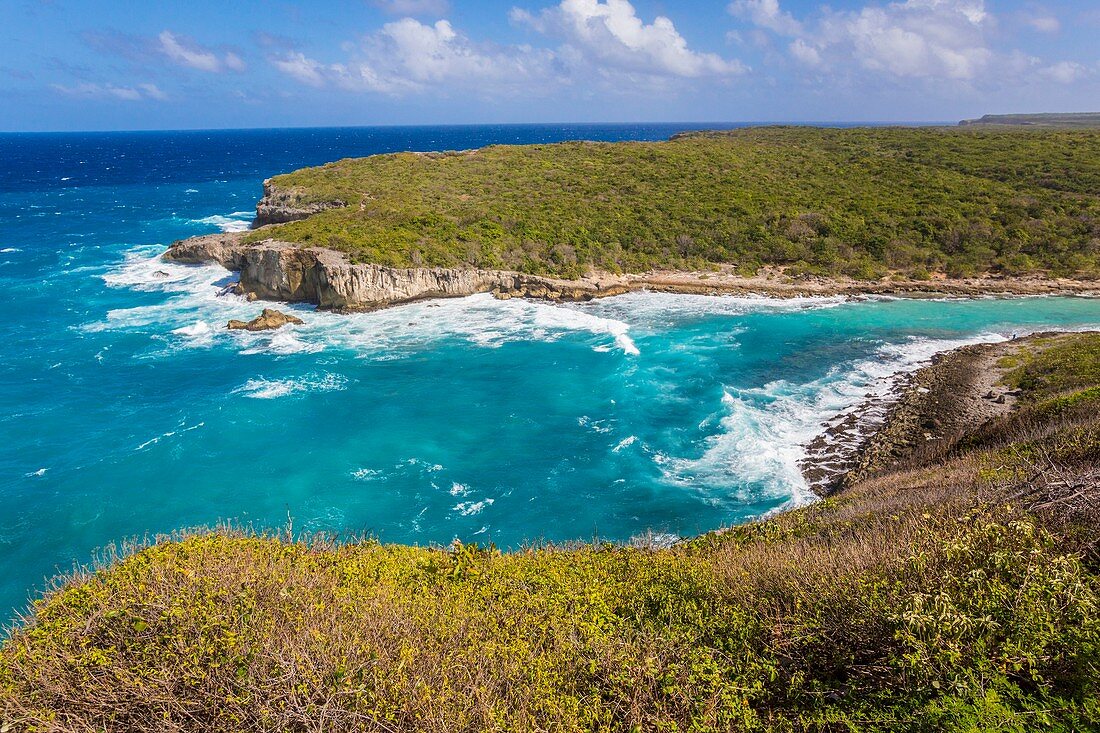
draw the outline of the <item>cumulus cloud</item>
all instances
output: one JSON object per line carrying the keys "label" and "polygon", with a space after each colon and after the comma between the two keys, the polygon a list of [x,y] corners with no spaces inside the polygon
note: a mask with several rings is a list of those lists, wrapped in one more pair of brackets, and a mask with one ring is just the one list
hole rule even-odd
{"label": "cumulus cloud", "polygon": [[648,24],[639,18],[633,5],[627,0],[563,0],[559,5],[534,13],[518,8],[512,10],[511,15],[514,22],[526,25],[541,33],[562,39],[565,44],[558,54],[562,59],[586,64],[590,68],[619,70],[623,72],[685,78],[739,74],[747,69],[738,61],[725,59],[713,53],[701,53],[692,50],[669,18],[660,15]]}
{"label": "cumulus cloud", "polygon": [[365,37],[353,53],[353,58],[345,62],[326,64],[295,51],[272,59],[277,69],[301,82],[314,86],[334,85],[348,89],[398,94],[433,87],[477,86],[483,90],[522,83],[534,78],[544,78],[549,72],[550,54],[525,47],[500,47],[476,43],[457,31],[444,19],[429,26],[410,17],[387,24],[378,32]]}
{"label": "cumulus cloud", "polygon": [[778,0],[734,0],[728,7],[728,11],[733,15],[747,19],[757,26],[785,35],[799,35],[802,31],[802,25],[789,13],[781,10]]}
{"label": "cumulus cloud", "polygon": [[993,54],[985,38],[985,22],[987,18],[983,0],[908,0],[903,3],[897,2],[881,7],[868,6],[855,13],[839,15],[828,22],[828,37],[835,43],[852,46],[859,61],[866,68],[903,77],[924,77],[969,80],[978,76],[992,60]]}
{"label": "cumulus cloud", "polygon": [[111,84],[81,83],[73,86],[54,84],[52,88],[61,93],[70,96],[105,99],[115,99],[127,101],[137,101],[149,99],[162,101],[169,97],[155,84],[144,83],[133,86],[123,86]]}
{"label": "cumulus cloud", "polygon": [[156,37],[159,43],[158,50],[169,59],[181,65],[203,71],[217,73],[228,70],[239,72],[245,70],[245,64],[239,56],[231,51],[227,51],[220,55],[212,50],[201,46],[189,40],[176,35],[168,30],[164,30]]}
{"label": "cumulus cloud", "polygon": [[1089,69],[1083,65],[1072,61],[1063,61],[1040,69],[1039,74],[1043,77],[1060,84],[1069,85],[1089,75]]}
{"label": "cumulus cloud", "polygon": [[319,87],[325,85],[327,68],[319,62],[309,58],[300,52],[291,52],[279,57],[272,58],[272,63],[278,70],[302,83]]}
{"label": "cumulus cloud", "polygon": [[629,0],[562,0],[559,4],[535,12],[514,8],[510,15],[512,20],[560,43],[556,48],[476,42],[444,19],[428,24],[409,16],[386,24],[379,30],[343,47],[348,58],[336,62],[324,61],[292,48],[268,57],[276,69],[304,84],[399,95],[427,90],[475,89],[483,97],[521,88],[528,93],[573,85],[588,86],[594,80],[617,89],[648,89],[667,80],[729,77],[747,70],[740,62],[692,50],[669,18],[659,16],[648,23],[640,19]]}
{"label": "cumulus cloud", "polygon": [[390,15],[413,16],[445,16],[449,10],[449,0],[373,0],[372,4]]}
{"label": "cumulus cloud", "polygon": [[789,50],[791,54],[795,59],[808,66],[817,66],[821,64],[822,60],[820,52],[801,38],[797,38],[789,44]]}
{"label": "cumulus cloud", "polygon": [[[1014,75],[1035,79],[1035,75],[1065,84],[1087,75],[1087,68],[1072,62],[1048,64],[1015,51],[995,48],[994,41],[1003,40],[996,18],[988,11],[985,0],[898,0],[883,3],[872,0],[861,6],[838,11],[822,5],[817,12],[799,19],[783,9],[781,0],[733,0],[728,7],[730,14],[749,23],[758,31],[786,38],[789,57],[801,65],[837,75],[872,74],[902,80],[918,80],[975,84],[1001,83]],[[1024,17],[1026,22],[1036,31],[1055,32],[1061,27],[1057,19],[1044,13]]]}

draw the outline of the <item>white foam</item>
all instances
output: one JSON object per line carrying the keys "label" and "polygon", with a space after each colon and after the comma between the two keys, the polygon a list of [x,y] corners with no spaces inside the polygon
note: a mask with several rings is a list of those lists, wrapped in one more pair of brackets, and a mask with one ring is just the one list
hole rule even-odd
{"label": "white foam", "polygon": [[33,477],[42,477],[48,472],[48,468],[40,468],[38,470],[24,474],[28,478]]}
{"label": "white foam", "polygon": [[834,367],[825,377],[803,385],[777,380],[759,388],[743,389],[727,388],[723,393],[720,431],[706,439],[703,454],[695,459],[657,455],[653,458],[671,484],[714,492],[715,488],[729,491],[723,498],[745,503],[769,497],[776,499],[789,498],[776,510],[785,510],[817,500],[803,476],[799,465],[806,456],[806,445],[821,432],[821,425],[855,408],[869,397],[886,395],[898,373],[910,372],[928,363],[933,355],[968,344],[1006,340],[1002,334],[985,333],[970,338],[956,339],[913,338],[904,343],[883,345],[872,358]]}
{"label": "white foam", "polygon": [[156,436],[144,442],[135,448],[135,451],[140,451],[158,443],[162,440],[168,438],[200,428],[204,426],[205,422],[200,422],[194,425],[185,427],[185,423],[181,422],[177,430],[168,431],[158,436]]}
{"label": "white foam", "polygon": [[660,328],[679,324],[685,321],[710,316],[737,316],[760,312],[793,312],[803,310],[815,310],[838,307],[850,301],[848,296],[821,296],[782,298],[759,295],[743,296],[724,296],[647,292],[633,292],[609,298],[595,300],[581,304],[576,304],[570,307],[598,316],[631,324],[644,324],[649,327]]}
{"label": "white foam", "polygon": [[197,321],[196,323],[175,329],[171,333],[181,336],[185,338],[189,346],[200,347],[207,347],[213,345],[215,332],[209,324],[204,321]]}
{"label": "white foam", "polygon": [[470,495],[470,488],[466,485],[454,481],[449,491],[450,495],[458,497],[464,497]]}
{"label": "white foam", "polygon": [[495,499],[487,498],[477,502],[462,502],[453,507],[453,511],[457,512],[462,516],[471,516],[479,514],[487,507],[495,503]]}
{"label": "white foam", "polygon": [[621,441],[613,448],[613,452],[617,453],[628,447],[633,444],[637,441],[637,436],[631,435]]}
{"label": "white foam", "polygon": [[189,220],[193,224],[211,225],[216,226],[223,232],[241,232],[246,231],[250,228],[253,212],[242,211],[240,212],[233,212],[228,215],[213,215],[197,219]]}
{"label": "white foam", "polygon": [[339,375],[327,373],[325,374],[311,374],[292,379],[272,380],[261,378],[251,379],[232,393],[255,399],[274,399],[291,395],[320,392],[341,391],[347,388],[347,379]]}
{"label": "white foam", "polygon": [[335,316],[320,314],[311,319],[300,315],[309,325],[308,331],[324,339],[327,344],[356,351],[369,358],[389,359],[425,348],[444,340],[459,339],[483,348],[498,348],[508,343],[536,341],[553,342],[563,338],[593,336],[591,347],[597,351],[617,347],[623,354],[634,355],[639,351],[628,335],[629,327],[626,323],[602,317],[567,306],[516,299],[500,302],[487,293],[466,297],[417,303],[370,313]]}
{"label": "white foam", "polygon": [[238,331],[239,337],[251,345],[242,350],[241,354],[254,354],[268,352],[285,355],[307,353],[315,353],[324,350],[324,344],[318,341],[305,341],[296,332],[296,326],[288,325],[272,332],[256,332]]}
{"label": "white foam", "polygon": [[14,253],[22,251],[21,249],[13,247],[5,247],[7,248],[0,249],[0,253]]}

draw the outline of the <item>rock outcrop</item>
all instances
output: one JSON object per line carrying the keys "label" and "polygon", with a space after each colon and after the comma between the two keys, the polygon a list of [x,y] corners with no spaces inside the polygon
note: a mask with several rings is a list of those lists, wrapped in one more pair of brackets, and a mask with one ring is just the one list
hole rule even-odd
{"label": "rock outcrop", "polygon": [[264,195],[258,203],[253,228],[273,224],[284,223],[303,219],[328,209],[345,207],[346,202],[337,200],[303,203],[304,190],[297,188],[281,188],[274,186],[270,179],[263,182]]}
{"label": "rock outcrop", "polygon": [[242,240],[241,234],[233,232],[199,236],[175,242],[163,256],[163,259],[184,264],[200,264],[217,263],[230,270],[240,270],[244,261],[243,256],[248,247]]}
{"label": "rock outcrop", "polygon": [[308,248],[275,240],[246,243],[241,232],[196,237],[173,244],[164,256],[166,260],[194,264],[214,262],[240,273],[239,292],[249,298],[314,303],[321,309],[340,311],[369,310],[428,298],[453,297],[490,292],[500,298],[523,297],[564,301],[579,301],[626,292],[631,288],[626,281],[617,279],[566,281],[506,271],[471,268],[398,268],[372,264],[352,264],[343,253],[323,248]]}
{"label": "rock outcrop", "polygon": [[260,315],[250,321],[230,320],[227,324],[227,329],[234,330],[261,331],[278,329],[288,324],[302,325],[304,321],[294,316],[285,314],[278,310],[264,308]]}

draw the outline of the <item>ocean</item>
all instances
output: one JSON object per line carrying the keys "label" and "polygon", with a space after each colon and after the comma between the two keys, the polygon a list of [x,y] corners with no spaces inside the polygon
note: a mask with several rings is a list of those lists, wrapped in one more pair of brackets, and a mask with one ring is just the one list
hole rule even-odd
{"label": "ocean", "polygon": [[813,298],[786,300],[639,293],[585,304],[560,305],[476,296],[349,316],[315,312],[309,306],[281,306],[306,322],[271,333],[228,332],[228,318],[251,319],[263,306],[216,294],[231,274],[216,266],[190,267],[160,262],[157,257],[176,238],[247,227],[266,176],[343,157],[401,150],[463,149],[494,143],[663,138],[694,125],[544,125],[137,133],[0,135],[0,435],[0,619],[12,619],[54,574],[87,562],[107,543],[223,522],[351,537],[366,534],[387,542],[445,544],[456,538],[514,549],[529,543],[646,538],[669,541],[813,501],[797,467],[805,444],[832,417],[887,389],[893,372],[915,368],[939,350],[1051,327],[1100,327],[1100,301],[1059,297],[1000,299]]}

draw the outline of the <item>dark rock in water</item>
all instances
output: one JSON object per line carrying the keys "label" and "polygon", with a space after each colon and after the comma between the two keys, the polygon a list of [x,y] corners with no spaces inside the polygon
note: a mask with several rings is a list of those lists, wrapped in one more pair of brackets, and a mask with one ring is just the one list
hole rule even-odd
{"label": "dark rock in water", "polygon": [[244,293],[243,292],[239,282],[232,282],[223,287],[218,293],[218,297],[222,297],[231,294],[235,294],[239,295]]}
{"label": "dark rock in water", "polygon": [[301,325],[305,322],[298,318],[273,309],[264,309],[260,315],[251,321],[230,320],[227,324],[227,328],[231,330],[244,330],[253,331],[274,330],[288,324]]}
{"label": "dark rock in water", "polygon": [[161,279],[170,277],[170,273],[162,270],[158,270],[153,273],[153,276],[156,278]]}

